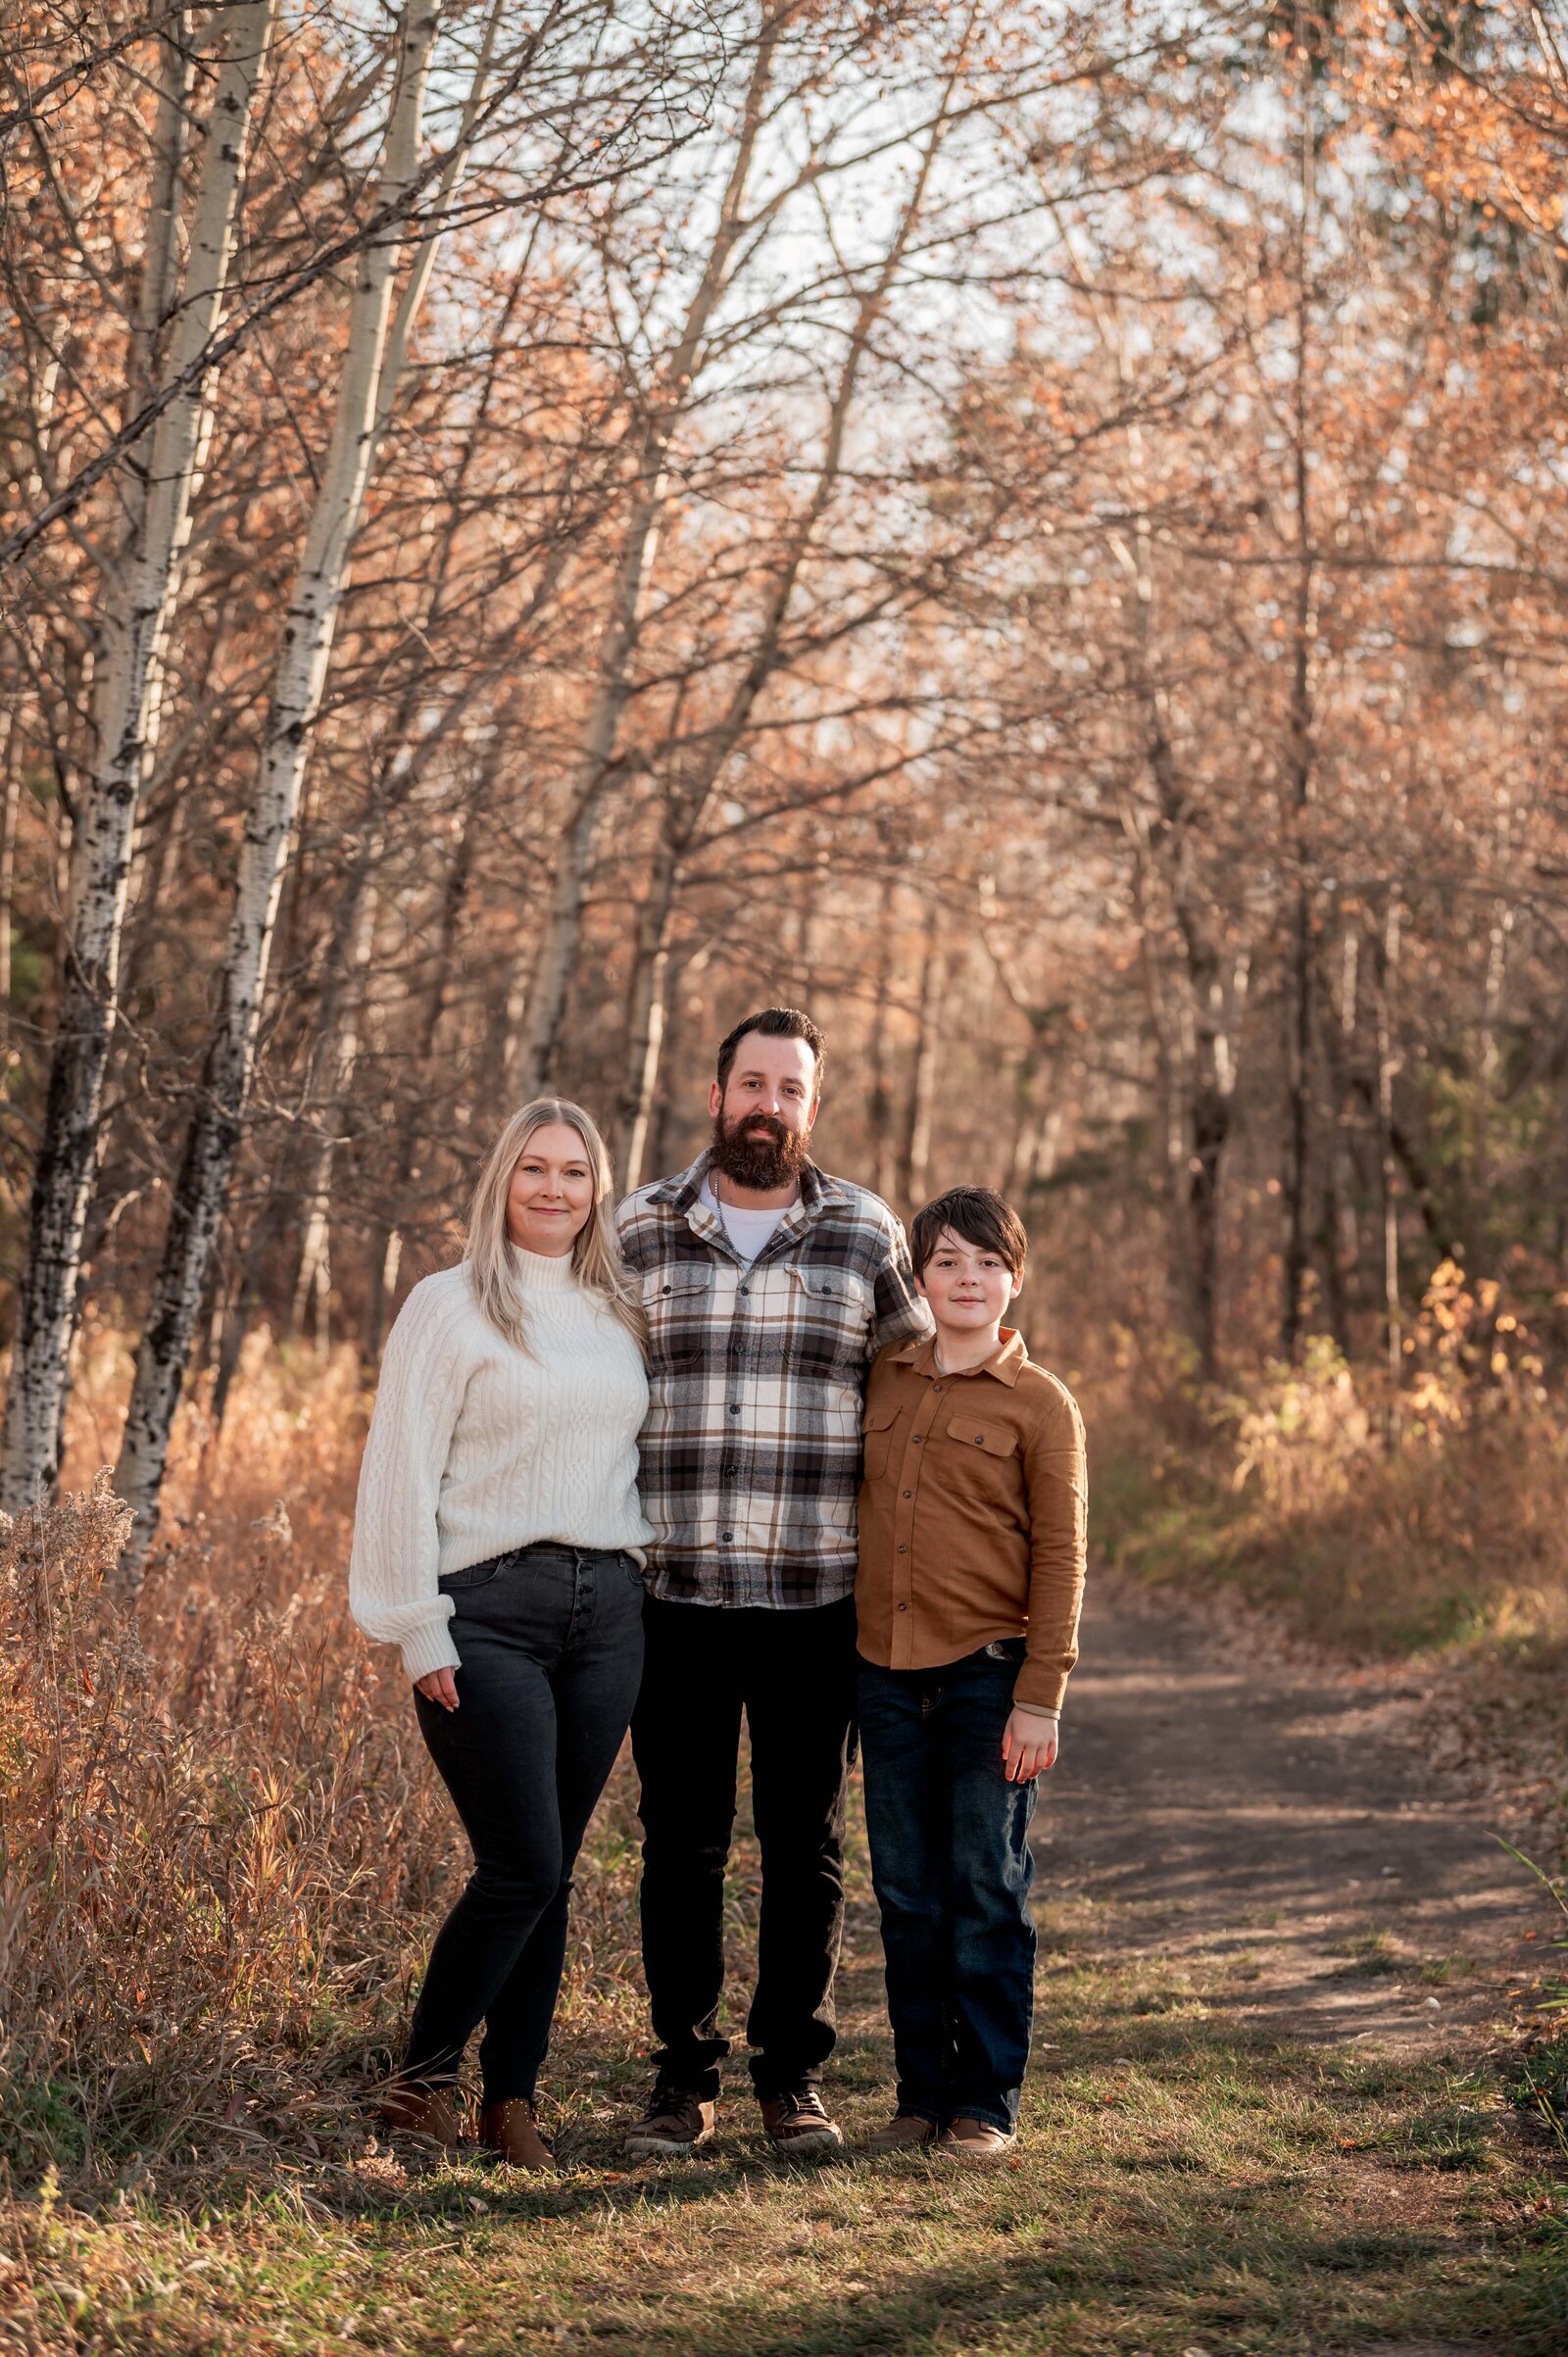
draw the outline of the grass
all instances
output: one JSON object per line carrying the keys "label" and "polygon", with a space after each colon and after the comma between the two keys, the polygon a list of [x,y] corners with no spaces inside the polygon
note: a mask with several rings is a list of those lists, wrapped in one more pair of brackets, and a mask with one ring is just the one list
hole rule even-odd
{"label": "grass", "polygon": [[[683,2166],[625,2169],[617,2159],[615,2124],[642,2085],[630,2039],[577,2023],[552,2072],[568,2163],[552,2179],[502,2178],[468,2157],[450,2164],[376,2139],[351,2101],[322,2109],[321,2147],[172,2163],[168,2185],[123,2167],[120,2188],[69,2201],[50,2183],[11,2208],[5,2273],[22,2343],[69,2351],[459,2352],[638,2351],[661,2357],[840,2357],[840,2353],[1157,2353],[1320,2352],[1438,2336],[1550,2357],[1568,2330],[1568,2185],[1490,2066],[1473,2054],[1405,2063],[1242,2036],[1223,2022],[1227,1961],[1205,1958],[1201,2003],[1174,1975],[1151,2011],[1151,1963],[1102,1950],[1068,1898],[1044,1904],[1039,2054],[1018,2153],[1000,2171],[962,2173],[931,2154],[785,2167],[765,2152],[737,2087],[711,2152]],[[843,1986],[846,2032],[832,2092],[852,2136],[883,2115],[889,2079],[870,1915],[858,1894]]]}
{"label": "grass", "polygon": [[[1255,1998],[1254,1920],[1195,1945],[1189,1901],[1161,1902],[1157,1881],[1124,1900],[1043,1884],[1036,2058],[1018,2148],[995,2173],[960,2173],[935,2154],[786,2167],[763,2146],[737,2069],[712,2151],[679,2168],[622,2166],[616,2128],[645,2087],[630,1772],[618,1770],[585,1856],[546,2109],[564,2165],[549,2179],[515,2179],[377,2136],[366,2092],[393,2056],[425,1946],[464,1861],[461,1841],[409,1729],[405,1694],[346,1627],[341,1589],[354,1392],[339,1372],[327,1396],[270,1364],[236,1406],[220,1445],[188,1441],[174,1490],[180,1515],[131,1618],[105,1596],[119,1527],[112,1500],[78,1496],[38,1530],[13,1532],[0,1585],[0,2349],[188,2357],[226,2351],[428,2357],[625,2350],[629,2357],[1302,2357],[1438,2342],[1552,2357],[1568,2342],[1568,2039],[1499,2023],[1422,2060],[1281,2039],[1237,2019]],[[853,1822],[841,2040],[829,2091],[853,2139],[886,2114],[892,2080],[864,1847]],[[736,1990],[746,1989],[755,1945],[757,1855],[743,1823],[728,1922]],[[1344,1972],[1462,1976],[1464,1958],[1404,1956],[1372,1925]]]}

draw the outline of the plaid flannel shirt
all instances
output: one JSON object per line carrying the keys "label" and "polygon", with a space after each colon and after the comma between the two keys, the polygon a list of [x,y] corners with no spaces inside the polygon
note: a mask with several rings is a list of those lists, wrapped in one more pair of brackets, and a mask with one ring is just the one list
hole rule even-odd
{"label": "plaid flannel shirt", "polygon": [[903,1227],[879,1197],[806,1165],[799,1197],[755,1263],[746,1264],[699,1192],[711,1155],[706,1152],[689,1170],[627,1197],[617,1213],[621,1252],[640,1285],[650,1332],[650,1411],[641,1436],[641,1499],[655,1536],[648,1549],[650,1590],[657,1597],[716,1605],[807,1608],[841,1600],[855,1590],[863,1392],[870,1361],[884,1346],[927,1331],[930,1315],[916,1292]]}

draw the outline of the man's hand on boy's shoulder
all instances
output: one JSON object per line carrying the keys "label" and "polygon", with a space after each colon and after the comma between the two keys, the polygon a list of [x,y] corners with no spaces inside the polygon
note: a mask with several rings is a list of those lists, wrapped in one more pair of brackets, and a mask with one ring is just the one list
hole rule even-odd
{"label": "man's hand on boy's shoulder", "polygon": [[1003,1737],[1003,1758],[1008,1781],[1026,1783],[1053,1766],[1059,1753],[1059,1721],[1024,1707],[1014,1706],[1009,1715]]}

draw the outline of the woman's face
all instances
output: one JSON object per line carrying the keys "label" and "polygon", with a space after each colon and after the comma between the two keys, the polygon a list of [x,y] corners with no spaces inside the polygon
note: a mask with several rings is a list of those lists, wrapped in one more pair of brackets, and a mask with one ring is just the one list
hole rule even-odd
{"label": "woman's face", "polygon": [[512,1173],[507,1203],[508,1236],[514,1247],[547,1256],[566,1255],[593,1212],[595,1187],[593,1169],[581,1135],[567,1123],[551,1123],[534,1131]]}

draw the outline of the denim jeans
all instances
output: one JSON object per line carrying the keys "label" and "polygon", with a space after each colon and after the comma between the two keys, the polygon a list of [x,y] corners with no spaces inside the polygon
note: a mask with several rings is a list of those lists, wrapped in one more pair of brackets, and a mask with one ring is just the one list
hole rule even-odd
{"label": "denim jeans", "polygon": [[1007,1782],[1001,1749],[1024,1641],[1006,1640],[935,1670],[898,1671],[859,1661],[858,1704],[872,1879],[880,1910],[901,2110],[942,2125],[956,2116],[974,2117],[1008,2132],[1015,2128],[1032,2026],[1035,1934],[1027,1900],[1034,1868],[1028,1840],[1037,1785]]}
{"label": "denim jeans", "polygon": [[441,1578],[440,1590],[455,1599],[450,1631],[462,1664],[455,1675],[461,1707],[453,1714],[415,1692],[420,1731],[460,1815],[474,1854],[474,1870],[434,1941],[403,2066],[403,2078],[435,2085],[455,2082],[467,2040],[482,2019],[481,2073],[487,2101],[532,2096],[547,2045],[564,1956],[572,1870],[583,1836],[625,1734],[641,1677],[643,1582],[631,1556],[550,1544],[522,1548]]}
{"label": "denim jeans", "polygon": [[800,1609],[712,1606],[649,1597],[646,1609],[647,1668],[632,1726],[645,1838],[641,1912],[643,1950],[661,2080],[708,2099],[716,2095],[729,2041],[717,2028],[724,1977],[724,1879],[736,1803],[738,1754],[743,1708],[750,1737],[754,1816],[762,1860],[758,1981],[746,2027],[755,2090],[763,2099],[818,2081],[836,2038],[833,1988],[843,1922],[843,1839],[855,1687],[854,1599]]}

